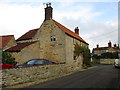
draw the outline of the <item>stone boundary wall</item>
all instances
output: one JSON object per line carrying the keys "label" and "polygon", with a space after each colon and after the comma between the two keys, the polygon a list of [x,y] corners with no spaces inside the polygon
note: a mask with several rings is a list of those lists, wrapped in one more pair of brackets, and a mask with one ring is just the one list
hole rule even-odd
{"label": "stone boundary wall", "polygon": [[78,67],[77,66],[76,68],[76,64],[72,65],[60,64],[56,64],[52,65],[48,65],[36,66],[30,67],[18,68],[14,68],[10,69],[2,70],[2,87],[4,87],[16,85],[23,83],[32,82],[37,80],[48,79],[52,77],[59,77],[64,75],[62,74],[65,74],[79,70],[82,68],[81,65],[77,65]]}
{"label": "stone boundary wall", "polygon": [[103,64],[114,64],[115,59],[100,59],[100,63]]}

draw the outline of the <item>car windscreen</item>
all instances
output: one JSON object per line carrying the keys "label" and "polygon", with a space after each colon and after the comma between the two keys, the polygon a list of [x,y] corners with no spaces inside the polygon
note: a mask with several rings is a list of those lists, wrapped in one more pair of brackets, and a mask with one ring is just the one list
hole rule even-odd
{"label": "car windscreen", "polygon": [[35,63],[36,61],[37,60],[33,60],[29,61],[25,64],[29,64],[30,65]]}

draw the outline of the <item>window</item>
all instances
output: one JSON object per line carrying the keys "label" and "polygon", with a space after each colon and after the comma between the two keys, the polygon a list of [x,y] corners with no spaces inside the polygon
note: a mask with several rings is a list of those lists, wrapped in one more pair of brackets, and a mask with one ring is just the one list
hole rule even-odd
{"label": "window", "polygon": [[80,46],[82,46],[82,42],[80,42]]}
{"label": "window", "polygon": [[56,41],[56,38],[54,34],[52,37],[51,35],[51,41]]}
{"label": "window", "polygon": [[74,56],[74,60],[76,60],[76,56]]}
{"label": "window", "polygon": [[74,37],[73,40],[73,44],[76,44],[76,41]]}

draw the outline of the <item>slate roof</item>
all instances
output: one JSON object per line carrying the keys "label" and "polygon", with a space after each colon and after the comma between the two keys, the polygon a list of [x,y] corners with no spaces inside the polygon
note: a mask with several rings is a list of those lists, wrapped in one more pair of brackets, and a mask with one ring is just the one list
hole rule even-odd
{"label": "slate roof", "polygon": [[34,29],[29,31],[16,40],[16,41],[27,40],[31,39],[35,36],[36,32],[40,29],[38,28],[36,29]]}
{"label": "slate roof", "polygon": [[61,29],[67,34],[83,42],[89,45],[89,44],[78,35],[76,34],[72,31],[61,24],[54,20],[53,20],[57,26]]}
{"label": "slate roof", "polygon": [[4,36],[0,36],[0,48],[4,48],[8,43],[11,39],[13,37],[14,39],[14,35],[6,35]]}
{"label": "slate roof", "polygon": [[5,51],[14,52],[19,52],[24,48],[28,46],[37,42],[38,41],[33,41],[31,42],[19,43],[17,43],[17,45],[10,48]]}

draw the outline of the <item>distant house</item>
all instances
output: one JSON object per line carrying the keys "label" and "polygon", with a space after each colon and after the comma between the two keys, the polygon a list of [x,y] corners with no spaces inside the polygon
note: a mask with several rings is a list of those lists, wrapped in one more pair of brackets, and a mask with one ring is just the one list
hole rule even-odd
{"label": "distant house", "polygon": [[1,48],[4,52],[4,50],[9,48],[15,45],[16,45],[16,41],[15,40],[14,35],[3,35],[5,36],[0,36],[0,50]]}
{"label": "distant house", "polygon": [[56,21],[52,19],[52,13],[53,7],[52,9],[51,5],[46,5],[45,12],[45,18],[40,28],[34,29],[29,31],[16,40],[17,43],[18,44],[6,50],[7,51],[11,52],[11,53],[18,63],[19,64],[21,64],[31,59],[39,59],[37,58],[45,59],[58,63],[68,63],[66,64],[80,63],[82,66],[82,60],[83,60],[82,56],[75,58],[76,57],[74,53],[74,47],[76,43],[77,43],[82,46],[88,47],[89,44],[82,38],[79,35],[79,28],[77,27],[75,28],[75,32],[74,32],[67,28],[63,25]]}
{"label": "distant house", "polygon": [[108,52],[112,53],[116,52],[120,53],[120,50],[119,45],[118,47],[115,43],[113,47],[111,41],[110,42],[109,40],[108,45],[107,47],[99,47],[99,46],[98,44],[96,48],[93,48],[93,54],[96,55],[102,55],[100,54]]}

